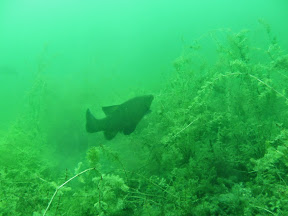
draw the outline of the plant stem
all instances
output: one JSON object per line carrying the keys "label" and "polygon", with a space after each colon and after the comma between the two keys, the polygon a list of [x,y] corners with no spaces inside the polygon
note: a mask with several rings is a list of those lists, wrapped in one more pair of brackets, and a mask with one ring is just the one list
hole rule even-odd
{"label": "plant stem", "polygon": [[52,203],[52,202],[54,199],[58,191],[64,186],[75,178],[81,175],[86,172],[93,170],[96,170],[96,168],[91,168],[87,169],[77,174],[76,175],[69,179],[57,188],[56,189],[49,203],[48,204],[48,205],[43,215],[44,216],[45,216]]}

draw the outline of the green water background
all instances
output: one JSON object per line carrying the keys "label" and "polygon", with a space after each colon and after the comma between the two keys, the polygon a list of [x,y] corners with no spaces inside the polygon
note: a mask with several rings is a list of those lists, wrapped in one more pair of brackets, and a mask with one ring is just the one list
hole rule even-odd
{"label": "green water background", "polygon": [[[133,145],[134,141],[120,134],[113,141],[107,142],[101,133],[88,135],[85,130],[85,110],[90,107],[97,117],[102,117],[101,106],[117,104],[137,95],[146,94],[156,94],[155,104],[161,98],[161,92],[171,77],[175,75],[174,61],[185,52],[186,48],[194,45],[195,40],[201,41],[201,53],[210,65],[217,59],[216,43],[208,37],[215,32],[220,32],[220,40],[226,41],[226,37],[221,38],[221,32],[231,31],[238,32],[244,29],[250,30],[251,45],[266,49],[267,39],[263,25],[259,25],[259,19],[271,26],[279,44],[284,51],[288,48],[288,30],[286,26],[288,2],[284,1],[159,1],[68,1],[39,1],[1,0],[0,5],[0,120],[1,134],[5,134],[13,125],[26,120],[23,116],[29,112],[34,112],[35,118],[45,144],[41,158],[50,160],[59,172],[73,170],[80,161],[84,160],[86,152],[89,147],[101,144],[107,145],[120,154],[121,159],[128,168],[137,166],[134,156],[139,158],[139,153]],[[139,133],[149,124],[149,118],[140,124],[135,133]],[[104,170],[113,170],[109,164],[103,164]],[[152,103],[154,114],[159,112]],[[30,131],[28,121],[26,130]],[[157,138],[161,140],[161,132]],[[137,134],[133,138],[137,141]],[[259,62],[267,60],[263,58]]]}
{"label": "green water background", "polygon": [[[95,95],[91,100],[103,103],[117,102],[130,97],[132,92],[139,88],[146,92],[159,89],[171,71],[171,62],[181,53],[183,46],[212,30],[229,28],[236,32],[243,29],[252,29],[257,31],[257,19],[263,19],[271,25],[282,47],[288,47],[286,22],[288,18],[286,1],[199,1],[126,1],[67,1],[51,1],[1,0],[0,5],[0,25],[1,29],[0,42],[0,58],[1,128],[5,128],[23,108],[23,97],[31,86],[39,63],[47,66],[43,72],[47,77],[50,90],[55,94],[55,104],[51,105],[56,112],[60,112],[71,107],[71,101],[78,102],[80,92]],[[215,51],[211,42],[207,41],[206,54],[208,59],[213,59]],[[103,99],[96,98],[96,92],[85,92],[85,88],[95,88],[98,98],[103,95]]]}

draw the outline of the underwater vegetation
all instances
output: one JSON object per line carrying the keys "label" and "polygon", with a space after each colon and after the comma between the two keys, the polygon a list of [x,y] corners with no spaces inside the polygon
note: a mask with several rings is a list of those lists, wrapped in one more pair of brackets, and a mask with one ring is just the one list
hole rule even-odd
{"label": "underwater vegetation", "polygon": [[253,39],[248,30],[237,33],[226,31],[210,34],[217,47],[218,58],[214,63],[208,63],[201,52],[201,46],[189,46],[174,62],[175,73],[167,83],[167,87],[160,92],[156,92],[148,122],[145,127],[120,140],[119,146],[130,146],[135,152],[128,157],[122,151],[117,151],[110,146],[95,142],[85,153],[85,157],[76,165],[75,170],[61,170],[47,155],[54,153],[47,145],[46,132],[41,129],[41,114],[45,113],[43,106],[45,92],[42,85],[45,80],[38,79],[29,96],[30,105],[22,118],[16,121],[10,129],[1,136],[0,145],[1,154],[0,161],[0,215],[67,215],[71,216],[82,215],[188,215],[192,216],[227,215],[244,215],[248,216],[263,215],[288,215],[288,55],[282,50],[268,25],[264,25],[266,43],[256,48]]}

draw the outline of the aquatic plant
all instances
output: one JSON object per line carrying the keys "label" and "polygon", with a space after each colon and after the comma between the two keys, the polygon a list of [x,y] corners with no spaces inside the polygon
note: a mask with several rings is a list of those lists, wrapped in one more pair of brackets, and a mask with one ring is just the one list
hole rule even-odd
{"label": "aquatic plant", "polygon": [[[23,123],[19,119],[1,141],[0,148],[3,153],[0,162],[5,165],[0,168],[0,211],[1,215],[28,215],[34,212],[34,216],[45,215],[196,215],[288,215],[287,183],[288,159],[288,124],[287,99],[288,59],[268,25],[262,22],[267,40],[261,47],[255,47],[249,31],[233,32],[225,30],[209,34],[217,47],[218,56],[216,62],[210,62],[201,55],[201,42],[205,43],[210,37],[203,37],[187,48],[174,63],[175,73],[167,83],[167,87],[157,94],[147,126],[123,139],[117,140],[117,151],[113,145],[109,146],[89,140],[89,148],[75,167],[62,170],[50,161],[45,160],[46,136],[39,128],[39,115],[30,113]],[[37,83],[36,89],[42,89],[41,94],[31,94],[35,99],[45,92]],[[37,99],[33,106],[36,107],[44,101]]]}
{"label": "aquatic plant", "polygon": [[[229,33],[227,42],[217,42],[219,55],[219,61],[211,66],[202,67],[201,71],[193,70],[186,64],[193,65],[193,59],[188,56],[177,59],[175,79],[171,81],[171,85],[160,94],[157,120],[150,130],[161,131],[162,139],[158,146],[148,145],[152,152],[149,162],[151,175],[164,176],[168,183],[167,188],[176,191],[172,193],[180,199],[174,199],[174,214],[178,210],[183,215],[254,215],[258,214],[285,215],[287,211],[285,200],[277,191],[265,193],[265,199],[260,191],[263,182],[255,182],[255,163],[264,166],[264,160],[269,164],[274,164],[274,160],[278,161],[281,151],[269,148],[266,143],[280,135],[287,126],[287,71],[286,60],[280,60],[281,66],[275,66],[275,59],[286,59],[279,46],[275,44],[276,39],[267,42],[267,50],[257,49],[259,55],[265,54],[270,61],[259,62],[256,56],[249,53],[256,50],[249,43],[248,32],[245,31],[237,34]],[[268,167],[276,174],[269,181],[274,182],[280,180],[278,187],[283,191],[287,190],[286,181],[281,174],[286,172],[287,166],[283,163],[281,167],[275,170],[275,166]],[[162,201],[162,209],[172,204],[167,200],[169,194]],[[271,55],[271,44],[276,48]],[[167,214],[173,211],[167,210]],[[281,147],[282,151],[286,149]]]}

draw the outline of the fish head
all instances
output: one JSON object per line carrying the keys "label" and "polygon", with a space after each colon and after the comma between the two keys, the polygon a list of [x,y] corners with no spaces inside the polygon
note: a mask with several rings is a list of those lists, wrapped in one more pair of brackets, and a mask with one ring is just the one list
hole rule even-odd
{"label": "fish head", "polygon": [[148,114],[150,110],[150,107],[154,98],[154,96],[152,95],[146,95],[142,97],[143,101],[143,104],[147,112]]}
{"label": "fish head", "polygon": [[154,96],[152,95],[148,95],[143,97],[146,97],[147,102],[149,105],[150,108],[152,102],[154,98]]}

